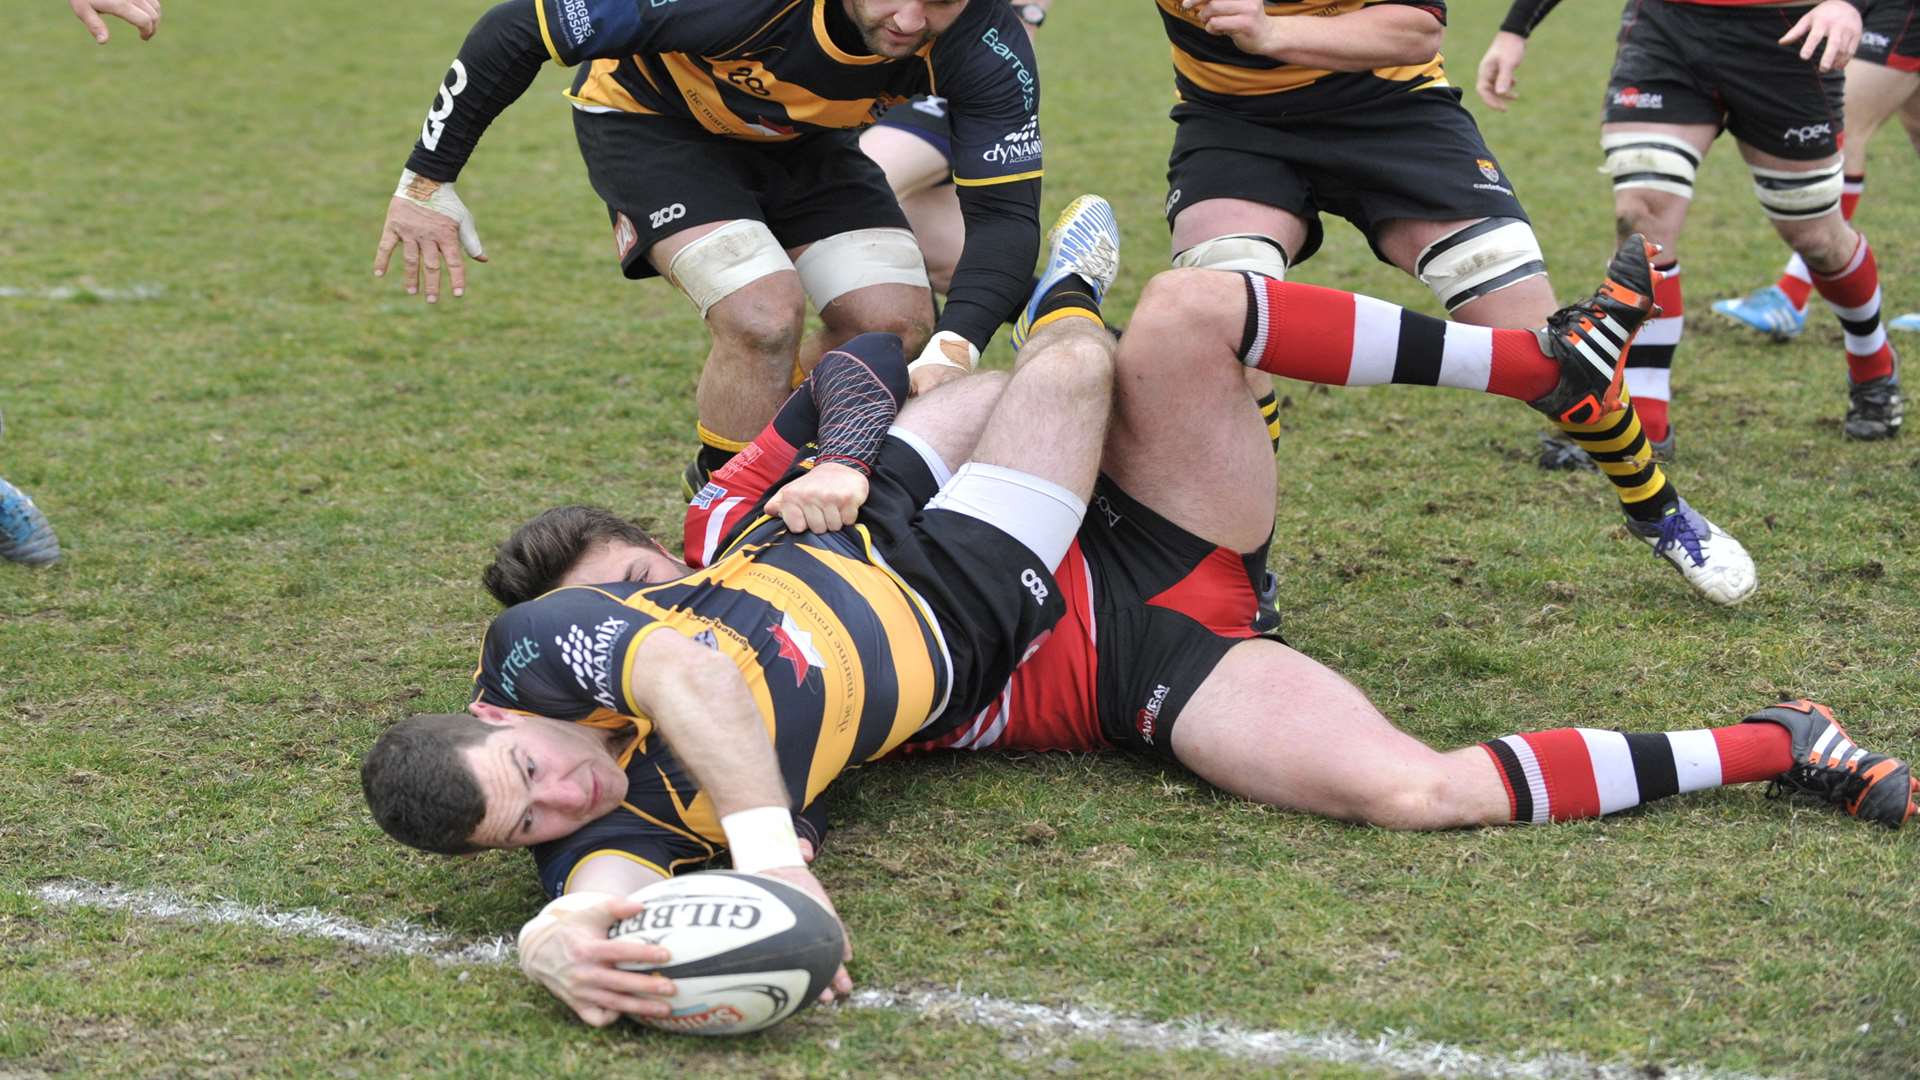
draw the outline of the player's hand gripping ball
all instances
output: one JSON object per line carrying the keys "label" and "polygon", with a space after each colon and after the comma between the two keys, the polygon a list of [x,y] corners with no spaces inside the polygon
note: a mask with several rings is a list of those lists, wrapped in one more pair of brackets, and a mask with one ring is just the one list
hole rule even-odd
{"label": "player's hand gripping ball", "polygon": [[767,877],[730,871],[710,871],[674,877],[642,889],[632,897],[647,905],[641,912],[610,927],[609,937],[659,944],[672,952],[671,962],[662,966],[621,965],[670,977],[677,988],[668,1017],[632,1017],[636,1022],[665,1031],[699,1035],[738,1035],[764,1030],[807,1008],[826,989],[841,963],[846,942],[838,919],[820,903],[797,888]]}

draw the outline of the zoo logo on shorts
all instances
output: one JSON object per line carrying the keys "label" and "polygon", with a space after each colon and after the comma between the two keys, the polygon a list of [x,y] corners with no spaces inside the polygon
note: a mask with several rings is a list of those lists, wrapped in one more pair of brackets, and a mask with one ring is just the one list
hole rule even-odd
{"label": "zoo logo on shorts", "polygon": [[652,212],[649,216],[650,226],[653,230],[658,230],[666,224],[684,217],[688,211],[683,203],[676,202]]}
{"label": "zoo logo on shorts", "polygon": [[1042,577],[1034,570],[1029,568],[1022,571],[1020,578],[1021,584],[1027,588],[1034,598],[1037,604],[1043,604],[1051,593]]}

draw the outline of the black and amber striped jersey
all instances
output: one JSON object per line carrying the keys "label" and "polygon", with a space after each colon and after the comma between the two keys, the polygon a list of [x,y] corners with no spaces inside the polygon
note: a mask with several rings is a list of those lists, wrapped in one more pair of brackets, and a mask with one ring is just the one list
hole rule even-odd
{"label": "black and amber striped jersey", "polygon": [[[1253,118],[1276,118],[1354,107],[1398,92],[1448,86],[1440,54],[1423,63],[1349,72],[1312,68],[1242,52],[1230,38],[1208,33],[1202,18],[1182,7],[1181,0],[1156,0],[1171,47],[1177,93],[1183,102],[1215,107]],[[1329,17],[1349,14],[1377,4],[1397,4],[1425,10],[1445,22],[1445,0],[1306,0],[1302,2],[1265,3],[1267,15]]]}
{"label": "black and amber striped jersey", "polygon": [[538,0],[542,38],[553,60],[566,65],[582,64],[569,97],[581,107],[633,113],[654,113],[689,119],[716,135],[758,141],[788,140],[810,130],[863,128],[887,108],[918,94],[936,94],[947,99],[952,120],[954,178],[957,184],[992,184],[1038,176],[1041,166],[1036,67],[1027,33],[1009,4],[969,3],[950,28],[908,58],[897,60],[868,53],[841,0],[677,0],[659,5],[630,0]]}
{"label": "black and amber striped jersey", "polygon": [[863,527],[826,534],[789,534],[774,520],[747,529],[713,565],[671,582],[566,587],[506,610],[489,627],[476,677],[475,699],[509,709],[632,734],[619,759],[630,782],[622,807],[567,837],[533,849],[545,886],[557,896],[578,863],[602,853],[623,856],[667,874],[711,857],[725,842],[712,804],[629,695],[637,646],[651,633],[677,632],[730,658],[741,673],[767,727],[796,812],[809,805],[842,771],[892,750],[945,708],[951,680],[950,659],[926,603],[886,568]]}

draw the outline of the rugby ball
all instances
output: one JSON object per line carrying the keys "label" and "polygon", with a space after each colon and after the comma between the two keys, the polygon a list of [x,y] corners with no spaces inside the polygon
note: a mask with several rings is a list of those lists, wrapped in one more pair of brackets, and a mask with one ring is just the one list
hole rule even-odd
{"label": "rugby ball", "polygon": [[678,876],[646,887],[632,896],[646,905],[641,912],[610,927],[609,938],[658,944],[670,950],[671,958],[664,966],[621,965],[630,970],[650,971],[673,979],[678,993],[669,1000],[674,1012],[665,1018],[632,1017],[639,1024],[673,1033],[716,1036],[762,1031],[807,1008],[826,989],[842,961],[846,941],[838,919],[822,904],[800,889],[771,878],[732,871],[709,871]]}

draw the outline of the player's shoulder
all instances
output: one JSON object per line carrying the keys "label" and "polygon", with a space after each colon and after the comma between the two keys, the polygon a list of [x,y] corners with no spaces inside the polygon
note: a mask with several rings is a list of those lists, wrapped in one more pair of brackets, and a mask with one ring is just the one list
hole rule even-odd
{"label": "player's shoulder", "polygon": [[930,55],[936,66],[962,64],[986,66],[1032,56],[1031,41],[1019,16],[1011,5],[1001,0],[974,0],[945,32],[935,39]]}
{"label": "player's shoulder", "polygon": [[561,719],[583,719],[600,709],[627,712],[612,675],[632,636],[653,619],[621,602],[641,589],[641,583],[617,583],[608,585],[564,587],[508,609],[496,618],[487,631],[476,679],[479,696],[498,705]]}

